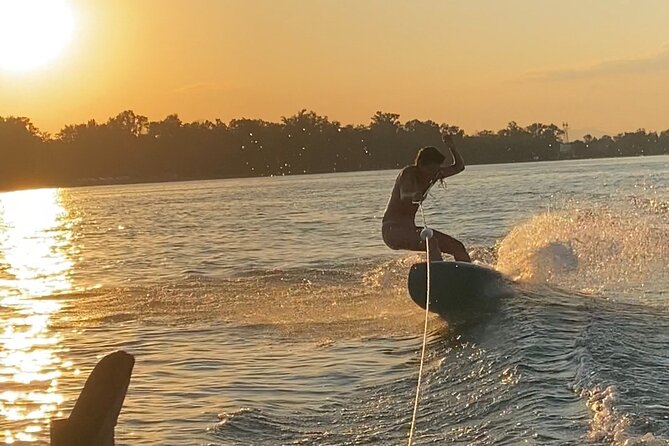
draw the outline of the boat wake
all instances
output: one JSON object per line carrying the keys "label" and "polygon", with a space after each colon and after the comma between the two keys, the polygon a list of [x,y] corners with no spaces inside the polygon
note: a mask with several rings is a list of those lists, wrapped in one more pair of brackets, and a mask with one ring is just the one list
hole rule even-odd
{"label": "boat wake", "polygon": [[525,283],[545,283],[578,293],[605,296],[609,298],[620,298],[624,296],[638,298],[656,298],[663,293],[669,283],[669,216],[666,203],[631,200],[623,206],[599,207],[582,205],[578,207],[536,215],[515,227],[498,243],[496,269],[517,281]]}

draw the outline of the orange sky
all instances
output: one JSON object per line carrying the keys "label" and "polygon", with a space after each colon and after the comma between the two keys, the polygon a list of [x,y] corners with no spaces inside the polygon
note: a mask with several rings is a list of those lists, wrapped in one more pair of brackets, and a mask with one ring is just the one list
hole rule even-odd
{"label": "orange sky", "polygon": [[377,110],[399,113],[402,120],[431,119],[460,126],[470,133],[484,129],[500,129],[513,120],[522,125],[569,121],[575,137],[588,131],[612,134],[641,127],[651,130],[669,130],[669,26],[669,2],[662,0],[543,0],[462,0],[317,0],[68,0],[75,12],[74,39],[59,58],[49,65],[20,73],[0,72],[0,116],[28,116],[40,129],[54,133],[64,126],[94,118],[101,122],[127,108],[156,120],[177,112],[183,120],[253,118],[275,121],[305,108],[343,123],[367,123]]}

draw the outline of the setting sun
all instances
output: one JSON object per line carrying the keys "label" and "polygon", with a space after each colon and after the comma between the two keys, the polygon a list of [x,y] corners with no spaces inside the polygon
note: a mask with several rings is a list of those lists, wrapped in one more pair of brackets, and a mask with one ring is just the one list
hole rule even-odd
{"label": "setting sun", "polygon": [[56,58],[68,44],[72,37],[74,22],[72,9],[67,0],[0,0],[0,69],[11,71],[26,71],[47,64]]}

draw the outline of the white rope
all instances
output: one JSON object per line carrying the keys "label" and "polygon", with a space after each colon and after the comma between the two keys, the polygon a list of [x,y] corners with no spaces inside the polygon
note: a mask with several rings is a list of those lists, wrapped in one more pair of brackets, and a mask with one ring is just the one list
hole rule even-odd
{"label": "white rope", "polygon": [[424,329],[420,362],[414,406],[408,442],[408,446],[412,446],[418,408],[421,383],[427,340],[429,313],[430,291],[430,254],[429,241],[433,234],[432,230],[427,225],[422,205],[420,202],[419,206],[424,223],[424,227],[421,233],[421,239],[425,234],[426,252],[426,293],[425,316]]}

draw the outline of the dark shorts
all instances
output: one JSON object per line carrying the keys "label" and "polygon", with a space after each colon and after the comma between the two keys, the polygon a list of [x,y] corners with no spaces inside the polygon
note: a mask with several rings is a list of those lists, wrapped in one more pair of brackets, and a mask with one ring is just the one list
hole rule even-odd
{"label": "dark shorts", "polygon": [[384,243],[390,248],[396,250],[425,251],[426,247],[425,242],[419,237],[423,227],[407,224],[391,222],[384,222],[382,226],[382,235]]}
{"label": "dark shorts", "polygon": [[[421,240],[420,234],[423,228],[412,224],[406,223],[384,222],[382,228],[382,236],[386,245],[392,249],[397,250],[426,251],[425,241]],[[453,255],[456,259],[461,260],[470,261],[469,256],[463,244],[456,239],[439,231],[433,230],[433,238],[436,242],[436,248],[442,253]]]}

